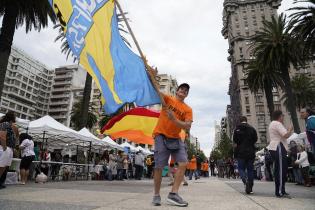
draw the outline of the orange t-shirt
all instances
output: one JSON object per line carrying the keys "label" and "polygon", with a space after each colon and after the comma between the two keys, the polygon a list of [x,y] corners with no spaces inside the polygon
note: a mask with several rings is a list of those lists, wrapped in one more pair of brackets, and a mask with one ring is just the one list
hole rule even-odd
{"label": "orange t-shirt", "polygon": [[169,109],[173,111],[177,119],[183,121],[192,121],[193,117],[192,113],[192,109],[186,104],[176,99],[176,97],[169,96],[165,95],[163,95],[167,108],[162,108],[158,122],[154,130],[153,135],[155,136],[159,134],[162,134],[169,138],[180,138],[180,136],[181,128],[176,125],[173,121],[169,120],[168,116],[167,115],[167,109]]}
{"label": "orange t-shirt", "polygon": [[190,160],[187,164],[186,169],[189,170],[191,169],[191,164]]}
{"label": "orange t-shirt", "polygon": [[208,171],[208,163],[203,163],[202,167],[204,168],[201,170],[205,171]]}
{"label": "orange t-shirt", "polygon": [[197,163],[196,158],[192,158],[191,161],[191,168],[190,169],[192,170],[196,170],[197,168]]}

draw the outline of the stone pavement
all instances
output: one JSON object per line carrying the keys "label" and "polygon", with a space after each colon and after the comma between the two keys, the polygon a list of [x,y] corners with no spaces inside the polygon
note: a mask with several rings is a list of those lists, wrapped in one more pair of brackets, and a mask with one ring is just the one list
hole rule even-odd
{"label": "stone pavement", "polygon": [[[163,182],[161,193],[162,199],[162,206],[156,207],[151,205],[153,181],[149,180],[136,181],[132,180],[128,181],[85,181],[63,182],[52,182],[44,184],[29,183],[25,186],[19,185],[9,186],[5,189],[0,190],[0,210],[16,210],[37,209],[41,210],[52,209],[71,209],[86,210],[117,209],[173,209],[180,208],[167,205],[165,199],[170,189],[167,185],[167,178]],[[306,188],[292,184],[288,184],[287,191],[292,195],[292,199],[284,198],[276,198],[273,196],[274,186],[272,182],[256,182],[254,188],[255,195],[247,195],[243,193],[243,188],[242,183],[238,180],[231,180],[211,178],[203,178],[196,181],[190,181],[188,186],[182,186],[180,193],[190,204],[186,209],[195,209],[250,210],[254,209],[257,210],[292,210],[315,210],[315,187],[310,188]]]}

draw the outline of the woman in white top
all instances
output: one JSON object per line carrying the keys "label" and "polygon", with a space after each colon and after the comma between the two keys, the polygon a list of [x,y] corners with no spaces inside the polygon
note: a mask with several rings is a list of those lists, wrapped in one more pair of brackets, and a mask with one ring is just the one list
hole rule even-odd
{"label": "woman in white top", "polygon": [[29,169],[31,164],[35,157],[34,148],[34,142],[32,141],[32,137],[25,133],[21,133],[23,134],[20,134],[20,141],[21,143],[19,147],[21,150],[21,154],[22,158],[20,166],[21,182],[23,185],[26,183],[29,173]]}
{"label": "woman in white top", "polygon": [[298,145],[298,149],[297,160],[296,159],[295,164],[299,165],[301,172],[303,176],[304,181],[304,185],[307,187],[311,187],[311,183],[309,177],[309,168],[310,164],[308,160],[308,155],[303,146],[302,145]]}
{"label": "woman in white top", "polygon": [[289,194],[285,190],[285,183],[287,174],[288,166],[287,156],[288,146],[286,140],[291,134],[293,130],[292,126],[288,131],[283,124],[284,117],[281,111],[273,111],[272,117],[272,121],[269,126],[268,131],[269,131],[270,141],[268,147],[270,153],[272,157],[274,164],[275,187],[275,193],[276,197],[288,196]]}

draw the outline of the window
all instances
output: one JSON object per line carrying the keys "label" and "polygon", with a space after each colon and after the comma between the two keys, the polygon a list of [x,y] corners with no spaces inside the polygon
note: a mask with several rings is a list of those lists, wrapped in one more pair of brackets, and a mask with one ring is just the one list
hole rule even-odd
{"label": "window", "polygon": [[279,96],[273,96],[273,101],[275,102],[279,102]]}
{"label": "window", "polygon": [[246,114],[250,114],[250,106],[246,106]]}
{"label": "window", "polygon": [[247,95],[245,98],[245,103],[248,104],[249,104],[249,97]]}
{"label": "window", "polygon": [[274,106],[274,110],[281,110],[281,105],[279,104],[275,104]]}

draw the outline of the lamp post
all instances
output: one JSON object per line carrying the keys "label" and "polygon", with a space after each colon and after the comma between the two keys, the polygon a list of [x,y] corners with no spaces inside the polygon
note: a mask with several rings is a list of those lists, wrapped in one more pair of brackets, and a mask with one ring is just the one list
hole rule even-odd
{"label": "lamp post", "polygon": [[197,141],[198,138],[196,136],[196,153],[198,150],[198,139]]}

